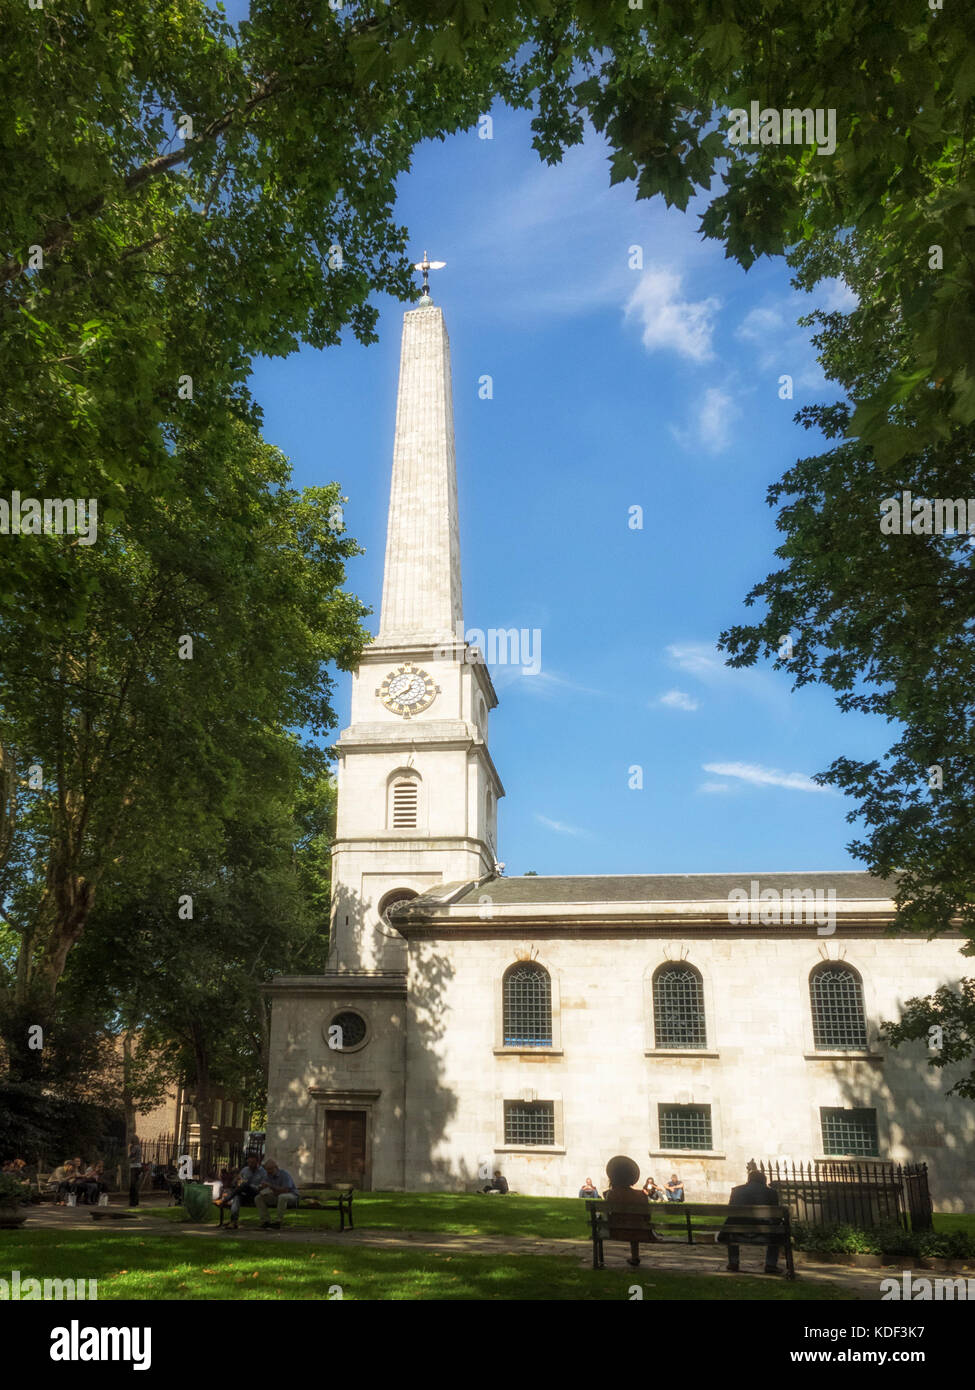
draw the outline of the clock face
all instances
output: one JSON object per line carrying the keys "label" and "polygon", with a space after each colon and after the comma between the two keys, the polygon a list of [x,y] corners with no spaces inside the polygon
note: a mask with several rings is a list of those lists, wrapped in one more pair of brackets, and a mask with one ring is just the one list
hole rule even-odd
{"label": "clock face", "polygon": [[410,662],[389,673],[376,693],[388,710],[407,719],[428,708],[440,691],[426,672]]}

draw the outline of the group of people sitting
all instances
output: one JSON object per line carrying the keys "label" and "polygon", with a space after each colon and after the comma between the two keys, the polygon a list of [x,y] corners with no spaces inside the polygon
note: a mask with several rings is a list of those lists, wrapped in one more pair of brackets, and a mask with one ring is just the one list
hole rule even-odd
{"label": "group of people sitting", "polygon": [[108,1184],[104,1174],[104,1163],[100,1161],[85,1165],[80,1157],[65,1161],[55,1169],[51,1175],[51,1181],[57,1185],[57,1205],[67,1205],[69,1197],[73,1196],[77,1204],[98,1205],[101,1194],[108,1192]]}
{"label": "group of people sitting", "polygon": [[[649,1201],[663,1201],[680,1202],[684,1201],[684,1186],[677,1174],[672,1174],[669,1182],[662,1187],[658,1187],[653,1177],[648,1177],[641,1190],[647,1197]],[[579,1197],[598,1199],[601,1194],[588,1176],[583,1186],[579,1191]],[[609,1190],[603,1195],[609,1197]]]}
{"label": "group of people sitting", "polygon": [[[74,1197],[75,1203],[97,1205],[102,1193],[108,1193],[108,1185],[104,1172],[104,1165],[101,1161],[85,1164],[79,1155],[72,1159],[66,1159],[51,1173],[50,1180],[56,1187],[56,1205],[67,1205],[70,1197]],[[18,1178],[24,1183],[25,1201],[40,1199],[31,1197],[31,1173],[24,1158],[14,1158],[2,1164],[2,1172]]]}
{"label": "group of people sitting", "polygon": [[[267,1159],[262,1162],[257,1154],[249,1154],[239,1172],[227,1169],[221,1171],[221,1193],[217,1201],[219,1206],[229,1207],[230,1222],[223,1230],[237,1230],[241,1205],[256,1206],[260,1216],[261,1229],[281,1229],[283,1211],[299,1205],[300,1193],[290,1174],[273,1159]],[[268,1219],[270,1207],[275,1207],[277,1219],[273,1222]]]}

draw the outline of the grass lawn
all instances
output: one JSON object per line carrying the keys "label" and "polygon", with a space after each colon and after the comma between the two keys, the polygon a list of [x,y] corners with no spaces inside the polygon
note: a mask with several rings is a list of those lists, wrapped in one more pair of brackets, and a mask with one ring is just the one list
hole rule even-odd
{"label": "grass lawn", "polygon": [[[584,1201],[576,1198],[549,1198],[512,1195],[493,1197],[480,1194],[365,1192],[355,1194],[353,1210],[356,1229],[396,1230],[545,1239],[588,1239],[589,1227]],[[286,1221],[296,1229],[338,1229],[338,1213],[333,1211],[298,1210],[287,1214]],[[670,1235],[684,1230],[680,1204],[654,1204],[655,1227]],[[934,1215],[935,1231],[962,1229],[975,1233],[975,1214]],[[154,1207],[147,1204],[138,1208],[139,1214],[170,1222],[183,1220],[183,1207],[162,1206]],[[242,1208],[240,1215],[241,1228],[259,1224],[255,1208]],[[210,1219],[216,1224],[219,1215],[214,1208]],[[305,1189],[307,1195],[314,1195],[316,1189]]]}
{"label": "grass lawn", "polygon": [[933,1218],[934,1231],[945,1233],[958,1230],[967,1232],[970,1236],[975,1237],[975,1213],[962,1213],[958,1214],[936,1213]]}
{"label": "grass lawn", "polygon": [[[356,1229],[425,1231],[471,1235],[533,1237],[539,1239],[587,1239],[590,1227],[583,1200],[575,1198],[547,1198],[512,1195],[492,1197],[480,1194],[365,1192],[354,1195],[353,1214]],[[286,1221],[297,1229],[338,1228],[338,1212],[301,1209],[288,1213]],[[162,1220],[179,1221],[183,1215],[182,1207],[142,1207],[138,1211]],[[259,1224],[255,1208],[241,1208],[240,1226]],[[303,1189],[305,1195],[315,1195],[315,1189]],[[211,1220],[219,1219],[215,1209]]]}
{"label": "grass lawn", "polygon": [[22,1278],[97,1278],[99,1301],[119,1299],[180,1300],[225,1300],[248,1299],[327,1300],[336,1285],[348,1300],[577,1300],[626,1301],[632,1285],[641,1286],[644,1300],[723,1301],[837,1300],[845,1297],[843,1289],[755,1276],[678,1275],[654,1271],[651,1258],[644,1269],[592,1271],[571,1258],[524,1255],[443,1255],[425,1251],[322,1247],[238,1238],[164,1234],[155,1237],[102,1229],[54,1231],[25,1229],[0,1233],[0,1259],[5,1271],[19,1269]]}

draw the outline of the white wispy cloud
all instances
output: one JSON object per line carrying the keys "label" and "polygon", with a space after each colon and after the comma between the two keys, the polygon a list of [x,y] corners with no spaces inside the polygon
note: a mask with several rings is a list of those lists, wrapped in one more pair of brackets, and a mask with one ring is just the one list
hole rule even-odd
{"label": "white wispy cloud", "polygon": [[659,697],[657,703],[666,707],[688,711],[693,711],[699,708],[699,701],[687,693],[675,688],[668,691]]}
{"label": "white wispy cloud", "polygon": [[854,291],[840,278],[832,278],[825,281],[818,287],[814,297],[822,297],[822,307],[828,312],[837,311],[848,312],[855,308],[859,302],[858,298]]}
{"label": "white wispy cloud", "polygon": [[816,358],[811,336],[815,329],[799,327],[797,319],[815,309],[848,312],[857,305],[857,297],[841,279],[829,278],[809,293],[792,293],[754,307],[747,313],[735,331],[736,338],[752,347],[760,370],[792,375],[795,386],[807,391],[819,391],[826,385],[826,378]]}
{"label": "white wispy cloud", "polygon": [[713,297],[692,301],[681,296],[681,276],[673,270],[658,267],[645,269],[626,304],[625,316],[637,318],[642,326],[642,343],[649,351],[668,350],[695,362],[702,363],[714,358],[712,343],[715,315],[721,306],[719,300]]}
{"label": "white wispy cloud", "polygon": [[740,780],[755,786],[772,786],[792,790],[825,794],[833,794],[831,788],[821,786],[805,774],[796,772],[787,772],[754,764],[739,762],[711,763],[702,765],[704,771],[721,776]]}
{"label": "white wispy cloud", "polygon": [[794,385],[804,390],[816,390],[823,386],[825,378],[815,356],[815,351],[810,340],[810,330],[799,327],[796,321],[800,314],[808,312],[814,306],[808,297],[792,294],[774,302],[754,307],[745,316],[735,331],[735,337],[751,347],[760,371],[791,375]]}
{"label": "white wispy cloud", "polygon": [[741,415],[741,410],[728,390],[718,387],[711,387],[706,389],[696,402],[690,421],[686,426],[670,425],[670,432],[682,447],[688,450],[703,450],[714,455],[723,451],[733,443],[734,435],[733,428]]}
{"label": "white wispy cloud", "polygon": [[535,818],[539,823],[557,833],[577,837],[589,837],[589,831],[552,819],[536,812]]}
{"label": "white wispy cloud", "polygon": [[727,665],[723,655],[711,642],[686,641],[668,645],[665,650],[668,663],[686,676],[699,681],[705,686],[730,694],[745,695],[763,702],[781,717],[787,714],[790,706],[790,697],[788,687],[784,679],[767,670],[752,668],[735,668]]}
{"label": "white wispy cloud", "polygon": [[587,686],[557,672],[544,669],[534,673],[528,673],[516,665],[503,664],[491,666],[491,676],[496,689],[511,689],[516,687],[518,692],[550,698],[571,693],[605,697],[608,692]]}
{"label": "white wispy cloud", "polygon": [[709,683],[727,676],[729,670],[721,655],[713,645],[699,642],[686,642],[667,645],[666,651],[671,664]]}

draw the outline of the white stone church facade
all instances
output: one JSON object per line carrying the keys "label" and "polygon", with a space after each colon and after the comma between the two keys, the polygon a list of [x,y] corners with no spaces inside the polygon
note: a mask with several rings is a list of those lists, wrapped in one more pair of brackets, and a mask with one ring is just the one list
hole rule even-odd
{"label": "white stone church facade", "polygon": [[[880,1020],[897,1018],[904,1000],[958,981],[966,972],[960,937],[888,937],[893,905],[883,884],[863,873],[506,877],[498,871],[497,804],[504,791],[489,750],[489,716],[498,701],[486,666],[463,641],[460,548],[448,338],[442,312],[426,298],[405,314],[380,627],[353,678],[350,725],[340,736],[331,947],[325,975],[273,979],[268,1112],[268,1148],[304,1185],[352,1181],[361,1189],[470,1190],[499,1167],[515,1192],[573,1196],[588,1175],[601,1183],[608,1157],[626,1152],[660,1182],[679,1172],[691,1200],[725,1196],[750,1158],[872,1158],[929,1163],[935,1207],[948,1211],[975,1208],[975,1105],[943,1094],[955,1076],[929,1068],[923,1046],[891,1050],[877,1037]],[[791,913],[766,906],[789,894],[807,896]],[[816,893],[831,906],[828,920],[808,906]]]}

